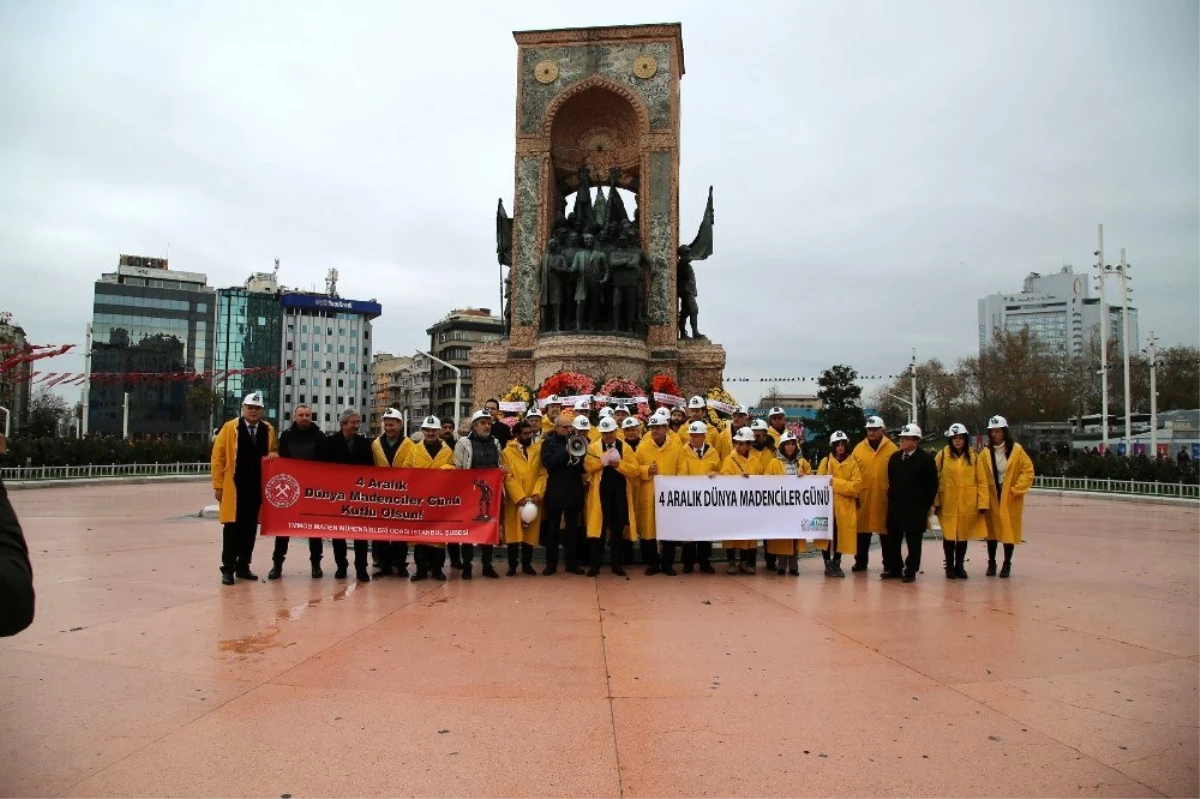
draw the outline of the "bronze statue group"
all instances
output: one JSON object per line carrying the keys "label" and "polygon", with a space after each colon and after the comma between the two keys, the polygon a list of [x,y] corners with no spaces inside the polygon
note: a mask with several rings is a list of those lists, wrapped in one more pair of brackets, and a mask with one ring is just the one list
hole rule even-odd
{"label": "bronze statue group", "polygon": [[[262,419],[262,396],[253,392],[244,399],[241,416],[224,424],[213,445],[212,482],[223,522],[222,583],[258,579],[250,568],[262,498],[262,460],[277,457],[406,469],[500,469],[504,472],[501,534],[510,576],[538,574],[532,564],[535,547],[544,547],[544,575],[555,575],[561,562],[567,573],[597,577],[606,556],[611,573],[625,578],[625,568],[638,560],[648,575],[676,576],[677,554],[683,573],[714,573],[714,542],[675,542],[656,527],[654,478],[814,474],[780,408],[771,408],[767,420],[750,420],[746,407],[738,406],[731,421],[719,427],[709,424],[705,399],[692,396],[686,408],[658,409],[644,422],[623,406],[593,409],[587,399],[568,409],[557,396],[548,397],[544,415],[536,407],[511,427],[500,419],[499,402],[491,400],[472,416],[470,434],[457,438],[435,416],[426,417],[413,437],[404,436],[402,415],[392,408],[383,415],[384,434],[371,438],[359,434],[360,414],[349,408],[339,416],[339,431],[323,435],[305,405],[296,408],[292,425],[277,440],[274,429]],[[913,423],[902,428],[894,443],[879,416],[865,420],[865,437],[853,447],[845,430],[830,435],[830,454],[822,459],[814,473],[831,476],[834,522],[830,540],[765,539],[765,567],[779,576],[799,574],[798,556],[813,547],[821,550],[826,578],[844,578],[842,555],[853,555],[852,572],[866,572],[873,535],[880,539],[883,579],[914,582],[921,570],[922,543],[932,513],[940,522],[947,579],[968,579],[964,565],[970,540],[986,540],[989,576],[1010,577],[1015,547],[1022,542],[1023,501],[1035,478],[1032,462],[1000,415],[989,419],[986,446],[973,451],[966,427],[955,423],[946,433],[947,443],[934,456],[921,447],[922,431]],[[407,542],[354,541],[356,579],[362,582],[392,574],[413,580],[446,580],[446,560],[466,581],[474,577],[476,547],[482,576],[498,579],[493,546],[415,544],[410,575]],[[759,541],[724,541],[723,550],[727,574],[756,574]],[[281,578],[290,539],[275,537],[269,580]],[[346,539],[332,540],[337,579],[349,577]],[[322,540],[308,539],[312,578],[321,578]],[[368,570],[369,548],[375,558],[374,576]]]}

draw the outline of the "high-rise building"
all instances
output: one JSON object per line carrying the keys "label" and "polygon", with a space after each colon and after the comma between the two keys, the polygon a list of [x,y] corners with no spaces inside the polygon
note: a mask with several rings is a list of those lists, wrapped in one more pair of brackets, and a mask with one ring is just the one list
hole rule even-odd
{"label": "high-rise building", "polygon": [[[1021,293],[988,295],[978,301],[980,351],[990,346],[997,330],[1016,332],[1025,329],[1052,352],[1074,355],[1084,355],[1094,336],[1098,342],[1101,317],[1100,298],[1091,296],[1091,282],[1088,276],[1075,272],[1068,264],[1058,272],[1045,275],[1033,272],[1026,276]],[[1120,285],[1114,280],[1108,291],[1109,337],[1122,346],[1122,304],[1113,301],[1114,294],[1119,301]],[[1129,313],[1131,349],[1135,351],[1138,338],[1137,310],[1131,306]]]}
{"label": "high-rise building", "polygon": [[[471,393],[471,377],[468,357],[475,344],[499,340],[504,335],[504,323],[500,316],[492,315],[490,309],[455,309],[427,330],[431,341],[430,353],[462,370],[458,376],[452,370],[433,362],[431,382],[433,413],[445,420],[460,420],[471,415],[474,399]],[[460,405],[456,414],[454,405],[456,378],[461,377]]]}
{"label": "high-rise building", "polygon": [[368,430],[375,433],[382,432],[382,415],[389,408],[396,408],[403,411],[407,402],[403,388],[403,375],[407,373],[411,367],[412,359],[405,356],[396,356],[389,353],[376,353],[371,362],[371,370],[373,390],[371,411]]}
{"label": "high-rise building", "polygon": [[[7,409],[9,416],[2,424],[7,424],[10,432],[17,432],[25,426],[29,408],[31,368],[29,363],[23,363],[0,375],[0,406]],[[7,356],[20,353],[28,344],[23,328],[13,322],[10,312],[0,312],[0,360],[4,360]],[[0,433],[5,428],[0,425]]]}
{"label": "high-rise building", "polygon": [[129,435],[209,435],[210,413],[187,403],[190,388],[209,385],[204,373],[212,371],[214,324],[216,297],[204,274],[170,270],[166,259],[121,254],[116,272],[106,273],[95,283],[90,368],[87,395],[88,433],[122,435],[125,394],[129,395]]}
{"label": "high-rise building", "polygon": [[265,418],[277,428],[280,416],[280,388],[282,311],[280,301],[280,289],[275,272],[253,274],[242,286],[217,290],[214,391],[221,396],[221,411],[215,424],[239,416],[241,403],[246,393],[253,391],[262,391],[265,404]]}
{"label": "high-rise building", "polygon": [[433,413],[432,374],[432,362],[428,356],[416,352],[412,357],[412,363],[406,374],[402,374],[401,379],[409,400],[409,420],[423,419]]}
{"label": "high-rise building", "polygon": [[328,432],[336,430],[338,417],[343,409],[352,407],[358,410],[364,420],[368,420],[372,403],[371,364],[371,321],[382,313],[381,305],[374,300],[363,301],[340,298],[335,291],[325,294],[284,291],[280,299],[283,311],[283,331],[281,357],[283,367],[280,424],[286,428],[296,404],[307,404],[313,409],[314,421]]}

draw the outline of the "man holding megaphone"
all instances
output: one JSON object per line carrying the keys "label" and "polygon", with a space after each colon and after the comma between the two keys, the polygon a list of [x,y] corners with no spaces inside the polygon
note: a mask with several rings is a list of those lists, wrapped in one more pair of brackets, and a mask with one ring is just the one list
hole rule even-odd
{"label": "man holding megaphone", "polygon": [[[541,444],[541,461],[547,475],[541,526],[541,539],[545,547],[546,566],[542,574],[551,575],[556,573],[559,560],[559,542],[561,538],[567,573],[584,574],[583,569],[579,567],[577,545],[579,533],[579,520],[584,502],[583,457],[572,455],[569,448],[575,429],[572,419],[563,412],[555,417],[554,427]],[[590,427],[586,416],[577,416],[573,422]]]}

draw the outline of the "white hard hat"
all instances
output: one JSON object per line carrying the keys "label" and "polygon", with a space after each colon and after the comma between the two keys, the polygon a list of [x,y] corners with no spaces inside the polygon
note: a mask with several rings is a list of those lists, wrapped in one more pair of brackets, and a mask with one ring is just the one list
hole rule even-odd
{"label": "white hard hat", "polygon": [[533,501],[528,500],[521,505],[518,513],[523,524],[531,524],[537,518],[538,512],[538,507]]}
{"label": "white hard hat", "polygon": [[640,422],[635,416],[630,416],[621,422],[621,427],[624,429],[631,429],[640,428]]}
{"label": "white hard hat", "polygon": [[704,399],[698,395],[697,395],[690,398],[687,405],[688,409],[703,409],[707,407]]}
{"label": "white hard hat", "polygon": [[665,406],[661,406],[655,410],[651,416],[665,419],[669,419],[670,415],[670,411]]}
{"label": "white hard hat", "polygon": [[261,392],[256,391],[248,393],[245,397],[242,404],[245,406],[259,407],[261,408],[265,406]]}
{"label": "white hard hat", "polygon": [[733,412],[734,415],[749,415],[749,410],[747,406],[738,404],[735,408]]}
{"label": "white hard hat", "polygon": [[899,434],[900,438],[909,437],[914,437],[920,439],[923,435],[920,427],[912,422],[903,427]]}
{"label": "white hard hat", "polygon": [[768,416],[782,415],[786,416],[786,412],[783,408],[778,406],[774,406],[769,409]]}
{"label": "white hard hat", "polygon": [[601,433],[614,432],[618,427],[617,422],[610,416],[604,416],[599,421],[598,428]]}
{"label": "white hard hat", "polygon": [[615,410],[615,412],[619,412],[627,414],[627,415],[631,413],[628,404],[620,404]]}
{"label": "white hard hat", "polygon": [[470,421],[472,425],[477,421],[485,419],[491,422],[492,418],[488,411],[484,409],[479,409],[471,417]]}
{"label": "white hard hat", "polygon": [[589,400],[585,399],[580,399],[575,402],[573,409],[576,411],[586,411],[590,410],[590,404]]}
{"label": "white hard hat", "polygon": [[1001,429],[1006,428],[1009,426],[1005,417],[998,415],[993,415],[988,422],[988,429]]}
{"label": "white hard hat", "polygon": [[545,403],[547,406],[552,405],[557,405],[561,406],[563,404],[561,398],[556,394],[552,394],[545,399]]}
{"label": "white hard hat", "polygon": [[762,419],[754,419],[749,426],[750,431],[754,432],[761,431],[767,431],[769,427],[766,421]]}
{"label": "white hard hat", "polygon": [[961,435],[964,436],[968,435],[968,431],[964,424],[958,423],[954,423],[949,428],[947,432],[947,437],[952,437]]}
{"label": "white hard hat", "polygon": [[753,432],[750,428],[742,427],[733,436],[733,442],[746,443],[753,443],[755,439]]}
{"label": "white hard hat", "polygon": [[702,435],[706,435],[708,431],[708,427],[706,423],[702,421],[694,421],[688,425],[688,431],[689,435],[694,435],[698,434]]}
{"label": "white hard hat", "polygon": [[874,428],[885,428],[886,426],[883,420],[878,416],[870,416],[866,421],[865,427],[869,429]]}
{"label": "white hard hat", "polygon": [[603,407],[598,412],[600,418],[608,418],[613,416],[614,412],[612,408],[608,407]]}
{"label": "white hard hat", "polygon": [[527,418],[538,417],[542,417],[543,415],[540,410],[539,411],[537,407],[533,407],[527,414]]}
{"label": "white hard hat", "polygon": [[441,423],[437,416],[426,416],[421,425],[421,429],[441,429]]}
{"label": "white hard hat", "polygon": [[669,424],[668,417],[656,414],[652,414],[647,422],[647,426],[652,427],[664,427]]}
{"label": "white hard hat", "polygon": [[830,444],[831,446],[839,442],[849,442],[849,438],[845,432],[838,430],[833,433],[830,437]]}
{"label": "white hard hat", "polygon": [[388,408],[384,413],[382,419],[392,419],[402,421],[403,419],[403,415],[397,408]]}
{"label": "white hard hat", "polygon": [[589,420],[586,416],[579,415],[574,418],[572,422],[573,428],[578,431],[587,431],[591,429],[591,424]]}
{"label": "white hard hat", "polygon": [[788,431],[783,433],[780,437],[779,442],[780,447],[785,443],[790,442],[798,442],[797,436],[790,431]]}

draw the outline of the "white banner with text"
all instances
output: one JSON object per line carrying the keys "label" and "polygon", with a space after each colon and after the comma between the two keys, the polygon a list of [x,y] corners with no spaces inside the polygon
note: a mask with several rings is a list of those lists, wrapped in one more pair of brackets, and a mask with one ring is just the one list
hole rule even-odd
{"label": "white banner with text", "polygon": [[830,476],[719,476],[714,478],[657,476],[654,480],[657,535],[660,540],[679,541],[759,540],[766,539],[830,539],[832,531],[832,490]]}

